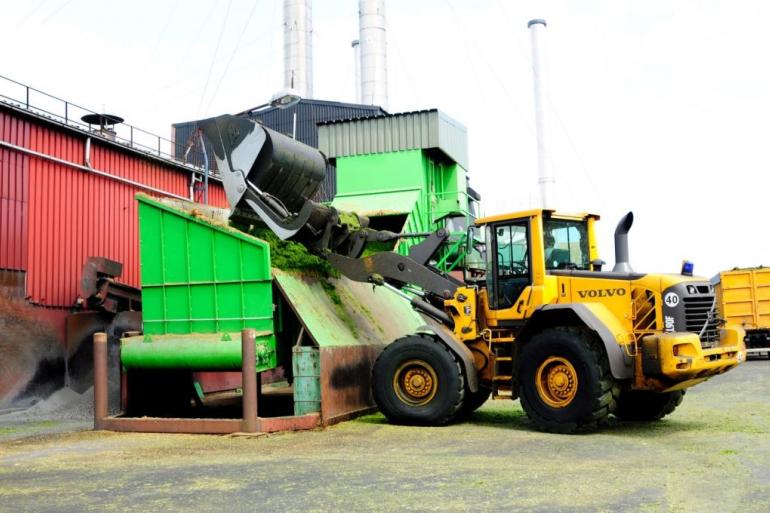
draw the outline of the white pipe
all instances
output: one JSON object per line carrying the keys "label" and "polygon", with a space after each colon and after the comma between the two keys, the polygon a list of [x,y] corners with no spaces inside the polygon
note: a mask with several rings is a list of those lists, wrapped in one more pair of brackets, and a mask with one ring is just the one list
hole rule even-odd
{"label": "white pipe", "polygon": [[361,74],[361,103],[369,105],[377,105],[387,109],[388,101],[388,94],[386,34],[385,8],[384,0],[359,0],[359,30]]}
{"label": "white pipe", "polygon": [[284,0],[284,87],[297,90],[302,98],[312,98],[313,93],[312,60],[312,23],[311,0]]}
{"label": "white pipe", "polygon": [[89,168],[92,168],[91,159],[90,160],[91,150],[91,138],[87,136],[86,140],[85,149],[84,161],[85,165]]}
{"label": "white pipe", "polygon": [[354,71],[355,93],[355,102],[360,104],[362,103],[361,90],[361,70],[360,49],[360,45],[359,40],[354,40],[350,43],[353,49],[354,59]]}
{"label": "white pipe", "polygon": [[208,198],[209,172],[209,162],[205,145],[202,133],[202,130],[199,130],[199,137],[204,160],[204,174],[203,197],[204,201],[203,202],[206,206],[209,203]]}
{"label": "white pipe", "polygon": [[553,206],[556,180],[554,176],[547,145],[547,118],[546,114],[545,85],[546,81],[544,55],[544,34],[546,27],[546,21],[538,18],[528,21],[528,27],[531,35],[533,76],[534,82],[534,92],[535,114],[538,155],[538,166],[539,176],[538,180],[540,191],[542,208],[549,208]]}
{"label": "white pipe", "polygon": [[145,190],[171,197],[183,200],[187,200],[187,198],[131,180],[115,176],[106,172],[71,162],[55,157],[9,143],[0,140],[0,147],[5,147],[9,149],[54,162],[113,180],[122,183],[127,184]]}
{"label": "white pipe", "polygon": [[196,175],[193,173],[191,173],[191,177],[189,185],[189,196],[188,200],[193,203],[195,199],[194,191],[196,180]]}

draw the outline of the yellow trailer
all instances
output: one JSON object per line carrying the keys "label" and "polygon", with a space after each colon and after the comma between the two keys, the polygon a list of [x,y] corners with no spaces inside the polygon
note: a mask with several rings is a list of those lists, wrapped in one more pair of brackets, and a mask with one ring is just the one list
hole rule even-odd
{"label": "yellow trailer", "polygon": [[712,279],[715,285],[720,317],[729,325],[744,327],[746,333],[746,343],[749,354],[767,353],[770,358],[770,267],[760,267],[754,268],[738,268],[721,272]]}

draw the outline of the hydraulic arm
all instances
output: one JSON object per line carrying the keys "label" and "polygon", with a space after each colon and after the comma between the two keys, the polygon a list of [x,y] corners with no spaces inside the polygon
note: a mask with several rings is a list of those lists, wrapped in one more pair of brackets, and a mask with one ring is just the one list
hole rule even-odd
{"label": "hydraulic arm", "polygon": [[[433,233],[405,234],[369,229],[369,218],[355,213],[341,212],[330,206],[319,204],[311,199],[323,180],[328,162],[321,152],[250,120],[227,115],[200,121],[201,128],[211,144],[228,200],[233,209],[233,216],[254,220],[254,214],[282,239],[289,239],[305,245],[311,252],[326,259],[344,275],[353,280],[400,288],[406,284],[414,285],[425,291],[425,297],[410,299],[414,307],[451,327],[452,319],[440,308],[444,301],[452,297],[461,282],[430,267],[428,263],[449,236],[443,228]],[[422,236],[425,240],[410,248],[409,257],[386,251],[361,258],[367,243],[393,240],[407,236]]]}

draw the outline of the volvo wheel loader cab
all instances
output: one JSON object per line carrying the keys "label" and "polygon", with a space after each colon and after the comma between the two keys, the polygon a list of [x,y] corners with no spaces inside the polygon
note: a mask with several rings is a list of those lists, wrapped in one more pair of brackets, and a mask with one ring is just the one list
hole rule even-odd
{"label": "volvo wheel loader cab", "polygon": [[[520,399],[527,414],[538,429],[567,433],[593,430],[605,424],[611,414],[627,420],[655,420],[675,410],[687,388],[735,367],[744,359],[743,330],[717,324],[713,289],[707,280],[686,276],[636,273],[629,267],[627,238],[633,219],[630,213],[621,220],[615,232],[616,264],[612,271],[603,271],[595,237],[596,214],[565,215],[549,210],[533,210],[479,219],[467,237],[468,250],[484,258],[466,258],[474,263],[463,281],[440,270],[435,264],[450,235],[444,228],[431,233],[397,233],[369,228],[368,218],[309,201],[320,182],[325,160],[322,153],[244,119],[222,116],[199,123],[211,144],[234,215],[260,219],[281,237],[297,241],[327,260],[349,279],[381,286],[401,296],[423,315],[427,324],[414,334],[393,342],[376,360],[373,370],[373,398],[391,422],[434,425],[447,423],[478,408],[488,397]],[[392,252],[364,253],[367,243],[421,237],[423,242],[410,246],[407,256]]]}

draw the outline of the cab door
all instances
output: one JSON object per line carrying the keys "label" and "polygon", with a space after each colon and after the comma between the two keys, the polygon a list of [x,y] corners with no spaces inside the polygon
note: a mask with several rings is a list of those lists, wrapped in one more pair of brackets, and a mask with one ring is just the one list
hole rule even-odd
{"label": "cab door", "polygon": [[525,306],[528,289],[532,284],[530,245],[530,226],[529,219],[487,225],[487,279],[488,301],[491,317],[502,319],[523,319],[526,312]]}

